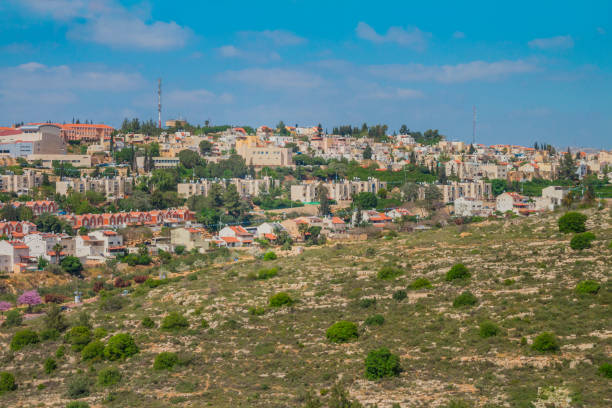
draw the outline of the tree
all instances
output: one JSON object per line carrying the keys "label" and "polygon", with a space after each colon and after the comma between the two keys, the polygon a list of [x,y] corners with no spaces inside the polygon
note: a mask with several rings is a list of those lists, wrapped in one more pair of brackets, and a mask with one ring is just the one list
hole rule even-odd
{"label": "tree", "polygon": [[369,352],[365,360],[365,375],[368,380],[376,380],[385,377],[398,376],[401,370],[399,359],[399,357],[391,353],[388,349],[383,347],[383,348],[376,349]]}
{"label": "tree", "polygon": [[280,121],[277,126],[277,129],[279,134],[284,136],[288,136],[290,133],[286,127],[283,121]]}
{"label": "tree", "polygon": [[372,150],[369,144],[365,147],[365,148],[363,152],[363,158],[364,160],[368,160],[372,158]]}
{"label": "tree", "polygon": [[408,182],[403,185],[400,189],[406,201],[415,201],[419,199],[419,192],[420,190],[419,185],[413,182]]}
{"label": "tree", "polygon": [[34,306],[42,303],[42,300],[40,296],[36,290],[31,290],[23,293],[18,299],[18,303],[28,305],[28,311],[31,311],[33,305]]}
{"label": "tree", "polygon": [[577,167],[573,158],[570,148],[568,147],[567,152],[563,156],[560,162],[558,178],[565,180],[574,181],[578,178],[577,173]]}
{"label": "tree", "polygon": [[406,125],[404,124],[402,124],[399,130],[399,134],[402,135],[408,135],[410,132]]}
{"label": "tree", "polygon": [[64,271],[71,275],[78,277],[82,277],[82,273],[83,267],[78,257],[72,256],[68,256],[61,260],[60,264]]}
{"label": "tree", "polygon": [[577,212],[568,212],[561,216],[558,221],[559,231],[565,233],[573,232],[580,233],[586,231],[585,223],[587,219],[587,216],[581,213]]}
{"label": "tree", "polygon": [[181,151],[178,156],[180,161],[181,165],[188,169],[193,169],[197,165],[201,164],[201,159],[199,155],[195,152],[191,150],[186,149]]}
{"label": "tree", "polygon": [[58,263],[59,265],[61,253],[63,247],[58,241],[53,247],[53,251],[55,255],[56,259],[56,263]]}
{"label": "tree", "polygon": [[319,215],[324,216],[330,214],[331,211],[329,201],[328,194],[328,190],[323,183],[319,183],[315,190],[315,194],[317,199],[320,203],[318,209]]}
{"label": "tree", "polygon": [[376,207],[378,202],[377,198],[375,194],[370,192],[361,192],[353,197],[353,205],[362,210],[367,209],[371,209]]}
{"label": "tree", "polygon": [[212,151],[213,144],[210,142],[206,140],[202,140],[199,144],[200,153],[204,156],[210,155]]}
{"label": "tree", "polygon": [[425,189],[425,194],[424,192],[425,200],[430,208],[434,208],[437,202],[438,202],[443,198],[442,193],[438,187],[436,185],[430,184]]}
{"label": "tree", "polygon": [[229,215],[233,217],[238,217],[242,215],[245,210],[244,202],[240,197],[235,184],[230,184],[228,186],[223,194],[223,203]]}

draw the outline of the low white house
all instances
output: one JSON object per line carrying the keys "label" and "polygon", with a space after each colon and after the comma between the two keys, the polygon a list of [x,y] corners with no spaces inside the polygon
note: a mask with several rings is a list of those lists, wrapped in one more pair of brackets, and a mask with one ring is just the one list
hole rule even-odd
{"label": "low white house", "polygon": [[227,226],[219,231],[218,235],[221,241],[225,242],[226,246],[233,247],[250,246],[253,242],[254,236],[241,226]]}
{"label": "low white house", "polygon": [[483,212],[483,203],[481,200],[477,200],[473,198],[465,197],[460,197],[454,201],[454,211],[455,215],[465,217],[469,217],[479,215]]}

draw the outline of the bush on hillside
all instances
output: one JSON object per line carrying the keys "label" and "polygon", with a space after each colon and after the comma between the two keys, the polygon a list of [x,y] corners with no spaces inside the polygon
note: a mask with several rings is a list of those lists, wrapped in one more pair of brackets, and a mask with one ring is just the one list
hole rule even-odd
{"label": "bush on hillside", "polygon": [[377,314],[375,315],[369,316],[365,321],[364,323],[369,326],[377,325],[379,326],[383,324],[385,320],[383,315]]}
{"label": "bush on hillside", "polygon": [[88,396],[90,393],[90,381],[85,375],[81,375],[74,378],[68,385],[68,389],[67,396],[72,399],[75,399]]}
{"label": "bush on hillside", "polygon": [[549,332],[544,332],[534,338],[532,345],[532,349],[536,351],[543,352],[557,352],[560,348],[558,341],[556,337],[553,333]]}
{"label": "bush on hillside", "polygon": [[12,391],[17,389],[17,384],[15,383],[15,379],[13,374],[8,372],[1,372],[0,375],[0,395],[1,395],[7,392]]}
{"label": "bush on hillside", "polygon": [[81,356],[84,361],[92,361],[99,360],[103,359],[105,346],[103,342],[99,340],[94,340],[88,344],[83,348],[81,352]]}
{"label": "bush on hillside", "polygon": [[404,272],[400,269],[392,266],[385,266],[379,270],[378,275],[377,273],[377,278],[383,280],[390,280],[402,275],[403,273]]}
{"label": "bush on hillside", "polygon": [[5,321],[2,323],[2,327],[10,328],[11,327],[16,327],[21,325],[23,321],[23,318],[21,314],[18,310],[11,310],[6,313],[5,317]]}
{"label": "bush on hillside", "polygon": [[586,231],[585,223],[587,219],[587,216],[581,213],[577,212],[568,212],[561,216],[558,220],[559,231],[565,233],[573,232],[580,233]]}
{"label": "bush on hillside", "polygon": [[407,295],[406,291],[402,290],[397,290],[399,291],[394,292],[392,296],[394,300],[398,301],[398,302],[403,300],[406,299]]}
{"label": "bush on hillside", "polygon": [[578,294],[597,294],[600,289],[600,285],[597,281],[591,280],[585,280],[578,283],[574,291]]}
{"label": "bush on hillside", "polygon": [[376,298],[361,298],[358,303],[361,308],[368,308],[375,305],[376,303]]}
{"label": "bush on hillside", "polygon": [[53,340],[57,340],[60,336],[60,334],[58,330],[54,329],[45,329],[40,332],[40,340],[42,341]]}
{"label": "bush on hillside", "polygon": [[283,292],[280,292],[270,297],[269,301],[269,305],[272,307],[281,307],[286,305],[289,306],[293,304],[294,300],[287,293]]}
{"label": "bush on hillside", "polygon": [[428,289],[432,287],[432,286],[429,280],[423,277],[422,277],[415,279],[409,286],[409,288],[413,290],[424,289]]}
{"label": "bush on hillside", "polygon": [[98,373],[97,381],[98,385],[105,387],[111,386],[119,383],[122,377],[120,371],[115,367],[108,367],[101,369]]}
{"label": "bush on hillside", "polygon": [[73,402],[69,402],[66,406],[66,408],[90,408],[90,405],[87,403],[83,401],[71,401]]}
{"label": "bush on hillside", "polygon": [[599,374],[607,378],[612,378],[612,364],[608,363],[605,363],[601,364],[598,370]]}
{"label": "bush on hillside", "polygon": [[479,326],[479,335],[484,338],[486,338],[496,336],[500,333],[500,329],[498,325],[491,321],[483,321]]}
{"label": "bush on hillside", "polygon": [[273,251],[269,251],[265,253],[263,257],[263,260],[268,261],[272,260],[276,260],[277,259],[277,255]]}
{"label": "bush on hillside", "polygon": [[92,337],[91,331],[89,327],[85,326],[75,326],[68,331],[67,338],[68,343],[72,345],[72,348],[76,351],[80,351],[91,341]]}
{"label": "bush on hillside", "polygon": [[348,321],[338,321],[328,328],[326,332],[326,336],[329,341],[336,343],[340,343],[349,342],[358,338],[358,328],[356,324],[352,322]]}
{"label": "bush on hillside", "polygon": [[383,348],[376,349],[369,352],[365,360],[365,375],[368,380],[376,380],[385,377],[398,376],[401,370],[399,357],[391,353],[388,349],[383,347]]}
{"label": "bush on hillside", "polygon": [[11,351],[17,351],[29,345],[39,343],[39,338],[37,333],[32,330],[28,329],[24,329],[15,333],[11,341],[10,346]]}
{"label": "bush on hillside", "polygon": [[453,307],[464,307],[473,306],[477,304],[478,300],[475,295],[468,291],[462,293],[454,299],[453,303]]}
{"label": "bush on hillside", "polygon": [[470,277],[471,276],[469,271],[467,267],[463,264],[461,263],[457,263],[459,264],[456,264],[447,272],[446,277],[446,281],[451,281],[459,279],[465,279]]}
{"label": "bush on hillside", "polygon": [[155,322],[151,318],[147,316],[148,317],[144,317],[141,323],[143,327],[148,328],[154,328],[155,326]]}
{"label": "bush on hillside", "polygon": [[51,374],[57,367],[57,362],[52,358],[50,357],[46,359],[43,365],[44,370],[46,374]]}
{"label": "bush on hillside", "polygon": [[127,358],[139,352],[139,350],[133,339],[131,335],[127,333],[121,333],[113,336],[109,339],[104,351],[104,357],[112,361],[115,360],[119,360]]}
{"label": "bush on hillside", "polygon": [[574,250],[581,250],[586,249],[591,247],[591,242],[597,238],[592,232],[585,232],[574,235],[570,242],[570,247]]}
{"label": "bush on hillside", "polygon": [[189,323],[186,317],[177,312],[171,312],[162,320],[161,327],[162,329],[175,331],[187,328],[189,327]]}
{"label": "bush on hillside", "polygon": [[274,267],[273,268],[265,269],[261,269],[259,270],[257,275],[257,279],[262,280],[272,278],[278,275],[278,268]]}
{"label": "bush on hillside", "polygon": [[168,370],[173,368],[179,361],[177,354],[172,352],[160,352],[155,358],[153,368],[156,370]]}

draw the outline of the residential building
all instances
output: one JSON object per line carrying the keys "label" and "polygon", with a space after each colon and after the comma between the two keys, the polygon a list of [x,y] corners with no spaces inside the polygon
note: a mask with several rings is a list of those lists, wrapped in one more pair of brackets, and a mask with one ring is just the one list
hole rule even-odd
{"label": "residential building", "polygon": [[0,191],[5,192],[13,192],[19,195],[27,194],[31,193],[34,188],[42,185],[43,179],[43,174],[27,169],[21,175],[15,174],[8,174],[0,175]]}
{"label": "residential building", "polygon": [[59,206],[55,201],[49,200],[39,200],[37,201],[29,201],[24,203],[18,202],[14,202],[13,205],[17,207],[24,205],[32,210],[33,213],[36,217],[45,213],[55,213],[59,210]]}
{"label": "residential building", "polygon": [[192,249],[196,249],[202,253],[209,249],[211,238],[205,229],[201,228],[181,227],[171,230],[171,235],[170,240],[172,247],[176,248],[178,246],[184,246],[187,251],[191,251]]}
{"label": "residential building", "polygon": [[109,139],[114,129],[110,126],[101,124],[65,124],[61,126],[61,136],[66,141],[96,142],[104,143],[104,140]]}
{"label": "residential building", "polygon": [[480,200],[484,200],[492,197],[492,188],[491,184],[480,180],[476,181],[468,182],[459,182],[453,181],[446,184],[441,184],[436,186],[441,190],[442,196],[443,203],[449,203],[453,202],[460,197],[466,197]]}
{"label": "residential building", "polygon": [[527,215],[535,211],[533,204],[528,197],[519,194],[514,192],[505,192],[496,197],[496,211],[503,213],[510,211],[516,214]]}
{"label": "residential building", "polygon": [[227,246],[235,247],[250,246],[253,242],[254,236],[243,228],[242,226],[227,226],[219,231],[218,236],[220,240],[225,242]]}
{"label": "residential building", "polygon": [[57,162],[65,164],[70,164],[76,167],[91,167],[92,164],[91,159],[91,155],[84,155],[62,154],[31,154],[27,156],[28,161],[32,162],[40,160],[42,167],[47,168],[53,168],[53,162]]}
{"label": "residential building", "polygon": [[22,238],[28,234],[36,231],[36,225],[28,221],[5,221],[0,223],[0,235],[3,236],[13,238]]}
{"label": "residential building", "polygon": [[[241,197],[251,197],[259,195],[262,192],[268,192],[273,188],[280,185],[280,181],[267,176],[260,179],[244,178],[245,179],[237,178],[229,179],[229,184],[233,184],[236,185],[237,190]],[[217,183],[224,184],[228,180],[201,179],[195,182],[185,183],[179,183],[177,186],[177,191],[180,198],[188,198],[195,195],[207,196],[213,184]]]}
{"label": "residential building", "polygon": [[454,202],[454,211],[455,215],[463,217],[469,217],[479,215],[481,215],[483,208],[483,201],[468,197],[458,197]]}
{"label": "residential building", "polygon": [[[363,192],[370,192],[376,194],[381,188],[386,188],[387,183],[374,178],[370,178],[364,181],[358,180],[346,180],[330,182],[322,182],[328,192],[328,198],[336,201],[351,200],[353,195]],[[291,186],[291,201],[312,202],[318,201],[316,194],[316,189],[320,182],[311,182]]]}
{"label": "residential building", "polygon": [[104,257],[108,258],[115,257],[116,255],[124,253],[126,248],[123,244],[123,236],[114,231],[110,230],[99,230],[88,233],[90,234],[87,235],[97,241],[102,242],[102,253]]}
{"label": "residential building", "polygon": [[5,130],[0,131],[0,153],[12,157],[27,157],[31,155],[46,154],[66,154],[66,144],[60,135],[61,130],[59,126],[51,124],[37,124],[24,126],[17,129]]}
{"label": "residential building", "polygon": [[37,263],[36,258],[32,258],[29,252],[29,248],[23,241],[17,240],[0,240],[0,272],[20,272],[26,269],[27,267]]}
{"label": "residential building", "polygon": [[89,191],[93,191],[104,194],[108,199],[119,199],[131,194],[133,190],[133,185],[134,179],[131,177],[116,176],[111,178],[95,178],[85,177],[56,181],[56,193],[63,195],[67,195],[69,191],[84,193]]}

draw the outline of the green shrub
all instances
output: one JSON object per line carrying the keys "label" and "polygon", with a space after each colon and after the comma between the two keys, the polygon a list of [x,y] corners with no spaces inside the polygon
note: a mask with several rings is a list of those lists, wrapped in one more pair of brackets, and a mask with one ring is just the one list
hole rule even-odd
{"label": "green shrub", "polygon": [[55,329],[45,329],[40,332],[40,337],[41,341],[53,340],[57,340],[60,336],[59,330]]}
{"label": "green shrub", "polygon": [[122,309],[128,301],[123,296],[117,295],[112,295],[110,296],[101,297],[99,302],[99,306],[102,311],[109,312],[117,311]]}
{"label": "green shrub", "polygon": [[264,307],[260,307],[252,306],[253,307],[249,307],[248,310],[249,314],[255,316],[260,316],[265,314],[265,309]]}
{"label": "green shrub", "polygon": [[591,247],[591,242],[597,238],[592,232],[585,232],[574,235],[570,242],[570,247],[574,250],[581,250],[586,249]]}
{"label": "green shrub", "polygon": [[99,340],[94,340],[84,347],[81,352],[81,356],[84,361],[95,360],[99,360],[103,359],[105,346],[103,342]]}
{"label": "green shrub", "polygon": [[257,279],[262,280],[272,278],[278,275],[278,268],[274,267],[272,268],[259,270],[257,275]]}
{"label": "green shrub", "polygon": [[44,362],[44,363],[43,367],[46,374],[51,374],[57,367],[57,363],[53,358],[49,357]]}
{"label": "green shrub", "polygon": [[534,338],[532,345],[532,349],[536,351],[543,352],[557,352],[560,348],[558,341],[556,337],[553,333],[549,332],[544,332]]}
{"label": "green shrub", "polygon": [[454,299],[453,303],[453,307],[464,307],[476,305],[478,303],[478,299],[471,292],[467,291],[462,293]]}
{"label": "green shrub", "polygon": [[399,301],[406,299],[407,295],[406,291],[402,290],[397,290],[399,291],[394,292],[392,296],[394,300]]}
{"label": "green shrub", "polygon": [[456,264],[447,272],[446,277],[446,281],[451,281],[459,279],[466,279],[470,277],[471,275],[468,269],[464,264],[460,263],[457,263],[459,264]]}
{"label": "green shrub", "polygon": [[498,325],[491,321],[483,321],[479,326],[479,333],[481,337],[486,338],[496,336],[500,333],[500,329]]}
{"label": "green shrub", "polygon": [[558,221],[559,231],[565,233],[573,232],[580,233],[586,231],[585,223],[587,219],[587,216],[581,213],[575,212],[568,212],[561,216]]}
{"label": "green shrub", "polygon": [[160,352],[155,358],[153,368],[156,370],[168,370],[173,368],[177,364],[179,360],[177,354],[172,352]]}
{"label": "green shrub", "polygon": [[329,341],[336,343],[340,343],[349,342],[358,338],[358,328],[356,324],[352,322],[348,321],[338,321],[328,328],[326,332],[326,336]]}
{"label": "green shrub", "polygon": [[280,292],[270,297],[269,301],[269,305],[272,307],[281,307],[286,305],[288,306],[293,304],[294,300],[285,292]]}
{"label": "green shrub", "polygon": [[122,377],[120,371],[115,367],[108,367],[101,369],[98,373],[97,381],[98,385],[106,387],[118,384]]}
{"label": "green shrub", "polygon": [[89,327],[85,326],[75,326],[68,331],[67,338],[68,343],[72,345],[72,348],[76,351],[80,351],[91,341],[92,337],[91,331]]}
{"label": "green shrub", "polygon": [[379,314],[369,316],[365,321],[364,323],[369,326],[377,325],[379,326],[383,324],[385,320],[383,316]]}
{"label": "green shrub", "polygon": [[94,339],[100,339],[104,337],[108,334],[107,330],[102,327],[98,327],[94,329],[92,334]]}
{"label": "green shrub", "polygon": [[390,280],[402,275],[403,271],[401,269],[391,266],[386,266],[382,268],[381,268],[377,274],[377,278],[383,280]]}
{"label": "green shrub", "polygon": [[25,329],[15,333],[11,341],[10,345],[10,349],[14,351],[20,350],[28,345],[35,344],[39,342],[39,338],[36,332],[29,329]]}
{"label": "green shrub", "polygon": [[442,408],[471,408],[471,406],[468,402],[461,400],[452,400]]}
{"label": "green shrub", "polygon": [[143,319],[141,323],[143,327],[148,328],[154,328],[155,326],[155,322],[148,316],[144,318]]}
{"label": "green shrub", "polygon": [[388,349],[383,347],[383,348],[376,349],[369,352],[365,360],[365,375],[367,379],[372,380],[399,375],[401,369],[399,359],[399,357],[391,353]]}
{"label": "green shrub", "polygon": [[359,300],[359,306],[362,308],[368,308],[375,305],[376,303],[376,299],[374,298],[363,298]]}
{"label": "green shrub", "polygon": [[139,350],[133,339],[131,335],[127,333],[121,333],[113,336],[109,339],[108,343],[105,348],[104,353],[105,358],[112,360],[118,360],[126,358],[131,356],[139,352]]}
{"label": "green shrub", "polygon": [[429,280],[423,277],[422,277],[415,279],[409,286],[410,289],[414,290],[423,289],[427,289],[432,288],[432,286]]}
{"label": "green shrub", "polygon": [[189,327],[189,323],[187,318],[177,312],[170,312],[162,321],[161,328],[165,330],[169,330],[176,331],[187,328]]}
{"label": "green shrub", "polygon": [[81,401],[72,401],[66,405],[66,408],[90,408],[90,406],[88,403]]}
{"label": "green shrub", "polygon": [[267,261],[271,260],[275,260],[277,259],[277,255],[272,251],[269,251],[265,253],[263,257],[263,260]]}
{"label": "green shrub", "polygon": [[598,371],[601,375],[607,378],[612,378],[612,364],[608,363],[602,363],[599,368]]}
{"label": "green shrub", "polygon": [[7,312],[5,316],[5,320],[2,324],[3,327],[7,327],[7,328],[20,326],[22,324],[23,320],[21,313],[17,310],[11,310]]}
{"label": "green shrub", "polygon": [[90,381],[85,375],[81,375],[74,378],[68,385],[68,389],[67,396],[72,399],[75,399],[88,396],[90,393]]}
{"label": "green shrub", "polygon": [[17,389],[17,384],[15,383],[15,379],[13,374],[8,372],[1,372],[0,375],[0,395],[1,395],[7,392],[12,391]]}
{"label": "green shrub", "polygon": [[578,283],[575,289],[575,292],[579,294],[597,294],[600,289],[600,284],[597,282],[593,280],[585,280]]}

